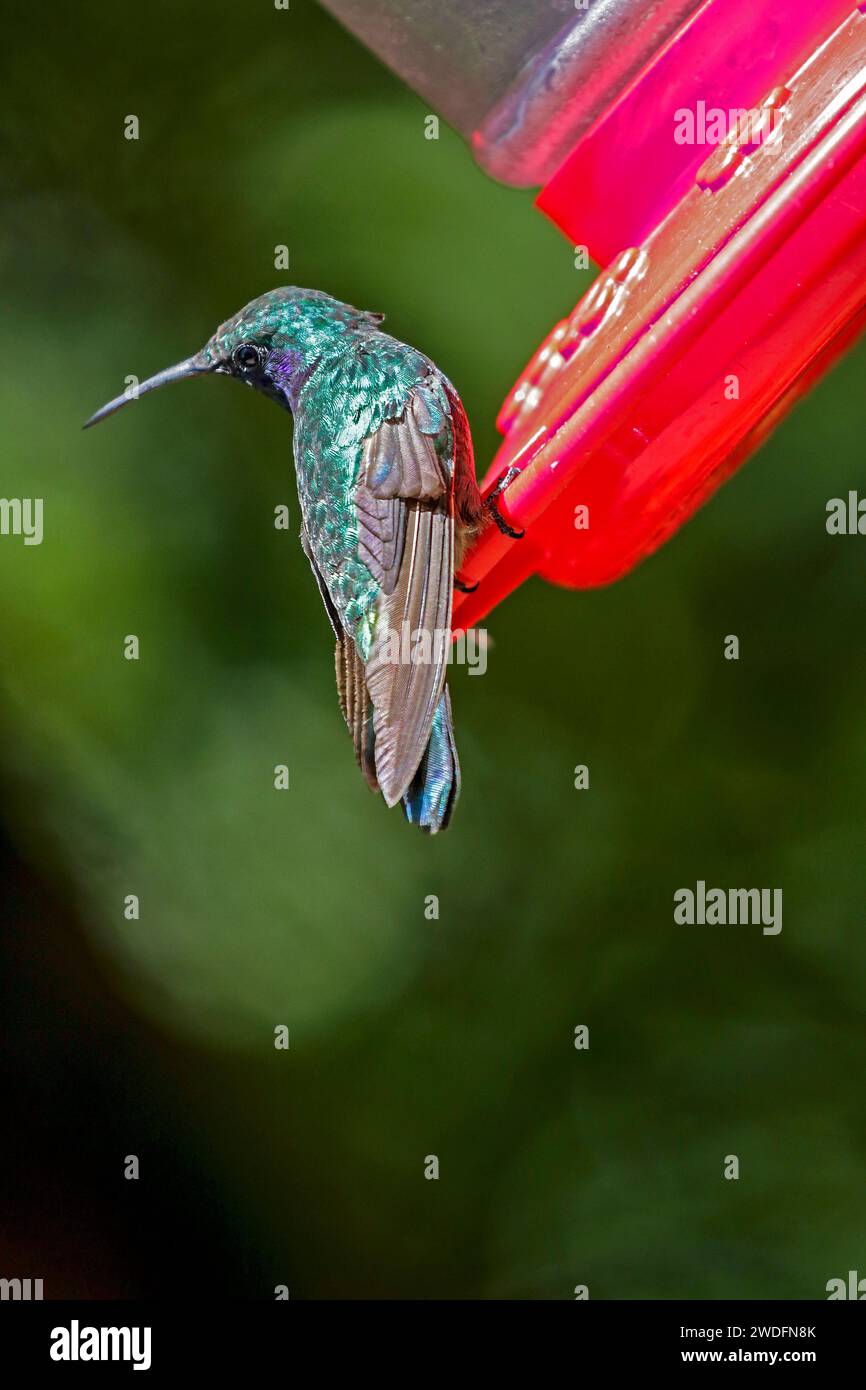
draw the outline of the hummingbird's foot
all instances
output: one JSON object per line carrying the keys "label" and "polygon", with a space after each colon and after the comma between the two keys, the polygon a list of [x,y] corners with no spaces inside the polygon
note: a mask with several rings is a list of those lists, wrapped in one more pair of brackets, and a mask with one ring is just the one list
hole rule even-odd
{"label": "hummingbird's foot", "polygon": [[479,588],[479,580],[472,584],[468,584],[455,575],[454,580],[454,588],[465,594],[472,594]]}
{"label": "hummingbird's foot", "polygon": [[512,465],[503,474],[486,500],[484,504],[501,533],[514,540],[522,539],[525,535],[525,529],[514,529],[504,518],[496,504],[496,500],[505,490],[514,478],[520,473],[520,469]]}

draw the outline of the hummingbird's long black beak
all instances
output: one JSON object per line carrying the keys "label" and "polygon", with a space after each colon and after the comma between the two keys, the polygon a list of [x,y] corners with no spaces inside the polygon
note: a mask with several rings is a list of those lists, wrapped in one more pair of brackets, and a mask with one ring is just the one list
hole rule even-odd
{"label": "hummingbird's long black beak", "polygon": [[161,371],[110,401],[94,413],[82,427],[86,429],[100,422],[142,395],[169,383],[189,378],[196,375],[208,373],[214,370],[213,366],[203,360],[201,354],[197,354]]}

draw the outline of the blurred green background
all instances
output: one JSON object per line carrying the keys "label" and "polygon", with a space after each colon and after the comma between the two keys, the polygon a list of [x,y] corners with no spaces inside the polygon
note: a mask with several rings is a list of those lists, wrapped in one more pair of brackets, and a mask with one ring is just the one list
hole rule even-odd
{"label": "blurred green background", "polygon": [[[863,841],[866,828],[862,539],[826,536],[825,501],[863,484],[863,345],[793,413],[755,460],[659,555],[610,590],[570,594],[532,581],[489,617],[493,646],[485,677],[452,676],[465,791],[451,832],[430,841],[369,795],[355,767],[333,688],[331,635],[299,543],[289,418],[251,393],[215,379],[170,389],[87,435],[79,425],[133,373],[142,377],[198,348],[221,319],[281,281],[314,286],[388,315],[388,329],[432,355],[462,391],[483,473],[496,446],[495,410],[537,342],[586,287],[569,246],[521,194],[490,183],[451,131],[423,139],[424,106],[310,2],[150,1],[131,10],[87,0],[61,11],[4,6],[0,264],[4,326],[2,496],[45,498],[44,544],[0,537],[0,769],[4,842],[2,1275],[44,1277],[46,1297],[263,1296],[285,1282],[294,1297],[570,1298],[579,1283],[595,1298],[823,1297],[827,1279],[866,1265]],[[785,929],[674,926],[673,892],[702,878],[710,885],[783,887]],[[290,765],[291,791],[273,790],[274,764]],[[740,662],[722,659],[725,634],[740,635]],[[574,764],[590,766],[590,790],[573,790]],[[127,633],[140,636],[141,660],[122,659]],[[290,532],[272,527],[277,504],[291,506]],[[141,920],[123,919],[127,893],[140,895]],[[723,1180],[726,1154],[740,1156],[740,1181]],[[140,1156],[140,1181],[122,1179],[128,1153]],[[290,1051],[274,1051],[275,1025],[290,1027]],[[273,269],[278,244],[290,247],[290,274]],[[423,1179],[427,1154],[439,1156],[440,1181]],[[140,140],[123,139],[126,115],[139,116]],[[589,1025],[589,1051],[573,1048],[576,1025]],[[440,897],[439,921],[424,919],[429,894]]]}

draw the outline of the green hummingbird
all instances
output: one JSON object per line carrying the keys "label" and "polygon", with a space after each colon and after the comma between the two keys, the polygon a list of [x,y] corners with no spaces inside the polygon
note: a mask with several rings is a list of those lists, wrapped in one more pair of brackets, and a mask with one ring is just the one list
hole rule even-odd
{"label": "green hummingbird", "polygon": [[336,638],[335,665],[340,704],[364,778],[390,807],[400,801],[407,819],[431,834],[447,827],[460,791],[460,774],[446,673],[451,640],[452,592],[464,547],[490,515],[507,535],[520,536],[500,514],[495,500],[516,470],[509,470],[485,502],[477,486],[468,420],[456,389],[427,356],[380,330],[383,315],[362,311],[316,290],[285,286],[260,296],[220,326],[200,352],[142,382],[135,391],[112,400],[86,422],[91,427],[140,395],[174,381],[211,373],[235,377],[291,411],[294,419],[294,458],[302,521],[301,538]]}

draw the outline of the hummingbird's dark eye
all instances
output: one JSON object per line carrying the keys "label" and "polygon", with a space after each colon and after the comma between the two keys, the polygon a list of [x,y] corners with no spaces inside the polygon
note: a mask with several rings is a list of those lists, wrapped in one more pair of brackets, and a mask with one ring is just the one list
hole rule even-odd
{"label": "hummingbird's dark eye", "polygon": [[258,368],[260,361],[258,349],[253,343],[241,343],[233,350],[232,359],[235,367],[242,372],[248,373]]}

